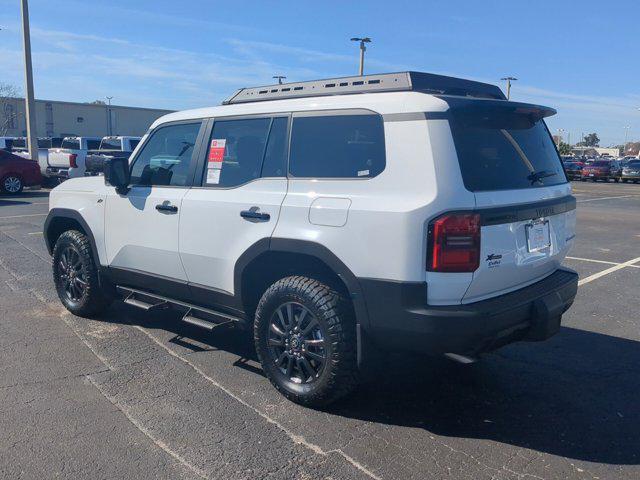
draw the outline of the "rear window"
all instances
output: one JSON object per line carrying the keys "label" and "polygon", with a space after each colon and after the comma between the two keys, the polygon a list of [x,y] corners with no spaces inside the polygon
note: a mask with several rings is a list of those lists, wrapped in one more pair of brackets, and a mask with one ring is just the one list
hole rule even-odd
{"label": "rear window", "polygon": [[66,138],[62,141],[61,148],[66,149],[76,149],[76,150],[80,149],[79,140],[77,139],[68,139]]}
{"label": "rear window", "polygon": [[100,144],[99,150],[121,150],[121,142],[119,139],[115,138],[103,138]]}
{"label": "rear window", "polygon": [[595,167],[607,167],[611,165],[612,164],[608,161],[595,161],[597,162],[593,162],[591,165]]}
{"label": "rear window", "polygon": [[87,149],[90,150],[95,150],[99,149],[100,144],[100,140],[87,140]]}
{"label": "rear window", "polygon": [[380,116],[371,114],[352,115],[326,115],[294,118],[292,127],[289,168],[292,175],[296,177],[319,178],[369,178],[377,175],[385,169],[385,152],[383,122]]}
{"label": "rear window", "polygon": [[542,120],[532,121],[526,116],[510,113],[503,114],[497,111],[485,110],[468,113],[461,111],[456,112],[451,120],[451,126],[464,183],[469,191],[484,191],[534,188],[561,184],[567,182],[557,150],[545,125]]}

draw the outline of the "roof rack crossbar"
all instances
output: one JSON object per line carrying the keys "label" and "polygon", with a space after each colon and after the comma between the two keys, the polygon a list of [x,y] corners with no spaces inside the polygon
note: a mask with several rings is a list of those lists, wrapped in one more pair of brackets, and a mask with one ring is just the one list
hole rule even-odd
{"label": "roof rack crossbar", "polygon": [[283,99],[320,96],[399,91],[417,91],[435,94],[478,97],[505,100],[505,96],[497,86],[474,81],[420,72],[399,72],[337,78],[245,88],[239,90],[226,100],[222,102],[224,105]]}

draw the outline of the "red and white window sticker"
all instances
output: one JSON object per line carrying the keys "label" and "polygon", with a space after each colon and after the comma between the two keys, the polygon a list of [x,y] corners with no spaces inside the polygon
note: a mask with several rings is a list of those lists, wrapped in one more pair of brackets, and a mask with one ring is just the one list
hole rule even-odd
{"label": "red and white window sticker", "polygon": [[218,184],[220,180],[220,172],[222,168],[224,155],[226,144],[226,139],[212,139],[208,156],[207,175],[207,184]]}

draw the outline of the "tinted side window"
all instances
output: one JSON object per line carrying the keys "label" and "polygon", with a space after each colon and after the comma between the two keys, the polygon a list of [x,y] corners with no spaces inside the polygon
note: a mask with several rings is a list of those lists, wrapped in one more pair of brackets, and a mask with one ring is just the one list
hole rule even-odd
{"label": "tinted side window", "polygon": [[210,186],[234,187],[248,182],[260,176],[262,167],[262,162],[271,123],[271,118],[256,118],[252,119],[226,120],[215,121],[209,144],[205,177],[205,185]]}
{"label": "tinted side window", "polygon": [[130,140],[130,149],[132,152],[136,148],[140,141],[141,140]]}
{"label": "tinted side window", "polygon": [[293,118],[289,168],[291,174],[297,177],[338,178],[361,178],[374,177],[385,169],[385,152],[383,122],[379,115],[342,115]]}
{"label": "tinted side window", "polygon": [[270,132],[262,168],[262,177],[285,177],[287,152],[288,148],[287,135],[288,117],[278,117],[273,119]]}
{"label": "tinted side window", "polygon": [[131,184],[148,186],[155,185],[186,186],[190,180],[189,175],[195,143],[202,122],[173,125],[162,127],[155,131],[137,156],[133,165],[131,173]]}

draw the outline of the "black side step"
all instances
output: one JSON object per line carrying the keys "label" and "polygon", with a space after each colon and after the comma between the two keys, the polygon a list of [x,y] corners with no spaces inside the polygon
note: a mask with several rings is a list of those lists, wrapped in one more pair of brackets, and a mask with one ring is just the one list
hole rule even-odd
{"label": "black side step", "polygon": [[231,323],[244,322],[241,318],[225,313],[208,308],[201,307],[196,305],[162,296],[157,294],[122,286],[116,286],[117,290],[124,295],[124,302],[135,307],[148,311],[166,308],[170,306],[180,307],[186,311],[181,321],[210,331],[217,327]]}

